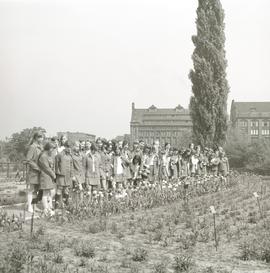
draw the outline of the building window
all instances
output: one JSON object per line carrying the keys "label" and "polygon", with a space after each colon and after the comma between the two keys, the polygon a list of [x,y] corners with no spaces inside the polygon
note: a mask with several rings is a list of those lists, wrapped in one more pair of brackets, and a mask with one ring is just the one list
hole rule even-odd
{"label": "building window", "polygon": [[269,136],[270,134],[270,130],[269,129],[266,129],[262,130],[262,135],[267,136]]}
{"label": "building window", "polygon": [[252,121],[251,122],[251,127],[258,127],[259,126],[259,122],[254,120]]}
{"label": "building window", "polygon": [[259,134],[259,130],[251,130],[251,135],[253,136],[257,136]]}
{"label": "building window", "polygon": [[263,128],[264,127],[269,127],[269,121],[265,120],[266,121],[262,121]]}
{"label": "building window", "polygon": [[248,122],[245,120],[241,120],[239,121],[240,127],[247,127],[248,126]]}

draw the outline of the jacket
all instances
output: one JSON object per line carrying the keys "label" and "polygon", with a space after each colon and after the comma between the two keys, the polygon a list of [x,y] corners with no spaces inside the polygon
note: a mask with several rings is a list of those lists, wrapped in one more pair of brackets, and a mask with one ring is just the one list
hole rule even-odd
{"label": "jacket", "polygon": [[40,169],[40,188],[43,189],[53,189],[55,184],[54,181],[56,177],[54,170],[54,161],[52,157],[48,156],[48,154],[44,152],[42,152],[38,160],[38,165]]}
{"label": "jacket", "polygon": [[55,170],[57,177],[56,182],[57,180],[57,185],[62,186],[70,186],[72,185],[73,169],[73,160],[71,156],[71,155],[65,153],[65,151],[64,151],[60,153],[55,157]]}
{"label": "jacket", "polygon": [[38,145],[34,143],[29,147],[26,157],[27,165],[28,165],[27,176],[26,178],[27,184],[39,184],[39,179],[40,169],[38,165],[38,159],[40,154],[42,150],[42,148]]}

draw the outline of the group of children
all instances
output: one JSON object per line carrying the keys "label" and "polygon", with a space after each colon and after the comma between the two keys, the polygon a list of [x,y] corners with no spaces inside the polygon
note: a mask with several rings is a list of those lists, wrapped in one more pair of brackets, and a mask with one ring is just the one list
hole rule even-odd
{"label": "group of children", "polygon": [[43,145],[44,140],[43,135],[39,133],[35,133],[30,144],[27,154],[27,159],[28,211],[33,212],[33,204],[41,199],[45,214],[53,215],[53,196],[55,196],[55,206],[56,208],[68,202],[71,189],[82,195],[86,190],[90,195],[96,190],[101,190],[106,194],[110,191],[119,190],[129,187],[136,187],[140,181],[147,181],[152,184],[157,181],[170,180],[176,181],[191,176],[204,176],[209,173],[226,177],[229,171],[229,163],[224,151],[221,146],[214,150],[206,148],[202,151],[201,147],[190,144],[189,148],[184,150],[178,150],[174,148],[167,142],[162,148],[158,140],[154,142],[152,146],[146,145],[143,140],[134,142],[131,149],[127,141],[109,141],[99,138],[94,142],[86,141],[79,141],[74,143],[70,143],[64,134],[59,140],[56,138],[52,138]]}

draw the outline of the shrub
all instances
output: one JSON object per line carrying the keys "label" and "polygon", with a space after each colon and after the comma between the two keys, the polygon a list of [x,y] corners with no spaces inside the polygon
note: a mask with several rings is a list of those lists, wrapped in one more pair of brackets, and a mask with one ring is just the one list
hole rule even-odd
{"label": "shrub", "polygon": [[268,231],[262,231],[257,234],[246,238],[242,241],[240,245],[241,255],[241,259],[246,260],[250,260],[255,259],[265,261],[266,263],[270,263],[270,232]]}
{"label": "shrub", "polygon": [[9,247],[3,260],[0,264],[0,272],[7,273],[17,273],[22,271],[26,262],[28,255],[28,250],[27,246],[18,242],[13,242]]}
{"label": "shrub", "polygon": [[94,246],[93,246],[91,241],[87,240],[85,241],[81,241],[77,244],[74,247],[74,249],[76,256],[88,258],[93,258],[95,255],[95,250]]}
{"label": "shrub", "polygon": [[63,255],[62,255],[59,253],[54,253],[53,262],[58,264],[62,264],[64,261]]}
{"label": "shrub", "polygon": [[157,263],[159,264],[155,264],[154,267],[154,273],[165,273],[167,272],[167,268],[165,264],[163,263]]}
{"label": "shrub", "polygon": [[147,256],[147,251],[145,249],[141,248],[137,248],[132,255],[132,260],[134,261],[138,261],[140,262],[146,260]]}
{"label": "shrub", "polygon": [[185,255],[180,255],[175,257],[173,267],[175,272],[178,273],[180,272],[184,272],[190,269],[193,264],[193,262],[191,256],[187,255],[183,254]]}

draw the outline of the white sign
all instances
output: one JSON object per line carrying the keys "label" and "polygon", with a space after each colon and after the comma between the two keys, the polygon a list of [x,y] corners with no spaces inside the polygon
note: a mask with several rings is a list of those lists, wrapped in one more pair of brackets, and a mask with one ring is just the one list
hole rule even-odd
{"label": "white sign", "polygon": [[257,192],[254,192],[253,194],[255,198],[259,198],[259,196]]}
{"label": "white sign", "polygon": [[210,206],[210,210],[212,214],[216,214],[216,211],[214,206]]}

